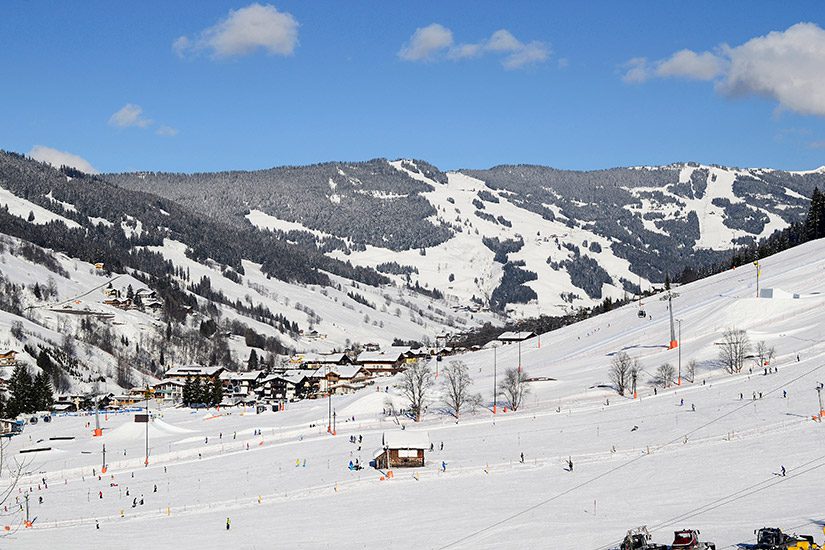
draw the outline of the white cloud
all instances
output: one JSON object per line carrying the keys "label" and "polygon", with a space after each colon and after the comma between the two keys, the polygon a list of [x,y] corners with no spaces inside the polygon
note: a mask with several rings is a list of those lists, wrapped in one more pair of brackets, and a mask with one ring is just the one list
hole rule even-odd
{"label": "white cloud", "polygon": [[507,29],[497,30],[488,38],[476,43],[462,43],[454,46],[453,35],[451,30],[437,23],[434,23],[426,27],[418,28],[407,43],[402,47],[398,54],[401,59],[408,61],[433,61],[442,59],[459,60],[477,58],[489,54],[503,56],[501,63],[507,69],[517,69],[530,64],[543,62],[550,58],[551,50],[544,42],[535,41],[525,44],[520,41]]}
{"label": "white cloud", "polygon": [[488,40],[485,46],[485,49],[497,52],[514,52],[524,48],[524,45],[518,40],[507,29],[502,29],[494,32]]}
{"label": "white cloud", "polygon": [[173,52],[182,57],[208,50],[214,58],[227,58],[247,55],[261,49],[272,55],[288,56],[293,54],[298,42],[298,22],[291,14],[278,11],[274,6],[255,3],[237,10],[230,10],[228,16],[215,25],[204,30],[195,38],[181,36],[172,43]]}
{"label": "white cloud", "polygon": [[633,58],[624,65],[623,81],[630,83],[640,83],[654,77],[674,77],[715,81],[715,89],[718,93],[733,97],[754,95],[768,98],[777,102],[780,108],[806,115],[825,116],[825,30],[812,23],[799,23],[783,31],[776,31],[752,39],[738,46],[720,45],[715,51],[698,53],[691,50],[682,50],[651,64],[644,58]]}
{"label": "white cloud", "polygon": [[549,58],[550,54],[549,48],[541,42],[534,41],[523,46],[509,55],[502,61],[502,65],[507,69],[517,69],[531,64],[544,62]]}
{"label": "white cloud", "polygon": [[178,129],[169,126],[163,125],[157,129],[155,133],[160,136],[171,137],[175,136],[179,133]]}
{"label": "white cloud", "polygon": [[98,173],[98,171],[85,159],[77,155],[41,145],[36,145],[28,152],[28,156],[38,161],[47,163],[55,167],[59,167],[63,165],[69,166],[90,174]]}
{"label": "white cloud", "polygon": [[453,42],[453,36],[451,31],[445,27],[437,23],[433,23],[425,27],[418,28],[413,34],[408,43],[404,45],[398,53],[399,58],[408,61],[424,61],[433,59],[436,54],[452,46]]}
{"label": "white cloud", "polygon": [[656,68],[656,75],[660,77],[679,77],[700,80],[712,80],[723,72],[725,65],[724,59],[710,52],[697,53],[691,50],[684,49],[674,53],[671,57],[659,62]]}
{"label": "white cloud", "polygon": [[143,110],[139,105],[129,103],[110,116],[108,123],[113,126],[124,128],[134,126],[145,128],[154,122],[150,119],[143,117]]}
{"label": "white cloud", "polygon": [[825,30],[812,23],[799,23],[782,32],[773,32],[761,37],[754,38],[735,48],[724,47],[725,55],[730,59],[730,66],[721,82],[717,86],[718,91],[732,96],[757,95],[774,99],[782,107],[802,114],[825,116]]}
{"label": "white cloud", "polygon": [[629,60],[622,66],[625,71],[622,77],[622,80],[627,83],[641,83],[647,81],[651,75],[651,71],[647,59],[644,57],[637,57]]}

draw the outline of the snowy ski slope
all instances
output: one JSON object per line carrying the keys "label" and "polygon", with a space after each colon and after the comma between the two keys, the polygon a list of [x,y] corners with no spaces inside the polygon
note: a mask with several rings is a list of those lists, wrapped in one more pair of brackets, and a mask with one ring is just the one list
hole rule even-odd
{"label": "snowy ski slope", "polygon": [[[674,310],[682,322],[682,365],[693,359],[699,363],[696,381],[654,393],[647,375],[663,362],[677,363],[677,350],[666,350],[669,332],[664,302],[652,298],[644,305],[652,319],[639,319],[632,305],[540,337],[521,345],[521,362],[529,375],[555,379],[534,383],[524,410],[493,415],[486,408],[457,422],[441,414],[435,402],[420,425],[401,419],[409,430],[426,430],[435,446],[423,469],[396,469],[394,479],[381,481],[376,470],[348,471],[349,460],[369,461],[385,430],[398,429],[394,421],[383,416],[388,398],[403,406],[390,381],[335,400],[337,436],[327,435],[327,401],[291,403],[286,412],[164,410],[150,427],[150,465],[144,467],[144,430],[127,414],[104,418],[104,437],[92,438],[88,417],[63,417],[33,426],[11,441],[8,451],[29,460],[21,489],[31,489],[31,515],[38,517],[31,529],[17,529],[20,513],[5,517],[12,529],[4,542],[10,548],[88,548],[116,542],[119,548],[174,548],[502,548],[600,549],[618,542],[629,527],[647,523],[658,541],[670,542],[674,528],[697,528],[720,549],[753,539],[753,530],[766,525],[815,534],[821,542],[822,501],[825,482],[825,426],[810,419],[817,409],[815,385],[825,379],[825,241],[806,244],[763,261],[761,286],[800,294],[799,298],[755,299],[755,270],[743,267],[679,288]],[[751,338],[776,347],[775,373],[765,376],[761,370],[728,376],[713,364],[723,329],[734,326],[746,330]],[[639,358],[644,370],[639,399],[623,398],[604,387],[611,355],[621,349]],[[469,366],[476,389],[491,403],[493,349],[457,356]],[[519,362],[517,345],[496,350],[498,372]],[[99,480],[91,472],[100,468],[102,443],[107,444],[109,472]],[[50,451],[20,456],[19,449],[46,446]],[[350,435],[363,435],[363,445],[349,443]],[[564,470],[569,456],[574,461],[574,472]],[[68,441],[49,441],[56,436],[75,437]],[[45,476],[49,489],[37,488]],[[133,497],[146,503],[132,508]],[[15,490],[10,500],[24,496]]]}

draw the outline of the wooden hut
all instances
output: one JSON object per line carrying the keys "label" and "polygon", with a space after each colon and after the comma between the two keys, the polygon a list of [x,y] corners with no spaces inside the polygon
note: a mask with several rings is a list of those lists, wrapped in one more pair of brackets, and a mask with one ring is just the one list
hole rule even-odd
{"label": "wooden hut", "polygon": [[390,469],[400,467],[423,467],[425,463],[425,451],[431,447],[428,432],[418,431],[397,430],[399,431],[384,432],[382,440],[383,448],[375,454],[375,468],[380,469]]}

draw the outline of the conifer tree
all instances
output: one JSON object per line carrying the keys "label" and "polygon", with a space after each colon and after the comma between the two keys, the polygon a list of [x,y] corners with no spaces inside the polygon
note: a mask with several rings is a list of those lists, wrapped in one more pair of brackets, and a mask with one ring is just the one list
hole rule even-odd
{"label": "conifer tree", "polygon": [[12,418],[24,413],[34,411],[32,395],[32,388],[33,382],[27,367],[23,365],[18,365],[14,370],[8,384],[8,392],[10,395],[7,407],[7,414]]}
{"label": "conifer tree", "polygon": [[46,411],[50,410],[54,403],[53,390],[49,375],[45,372],[40,372],[35,377],[33,383],[32,391],[33,411]]}
{"label": "conifer tree", "polygon": [[[220,379],[216,377],[213,383],[211,384],[210,392],[209,401],[212,406],[216,406],[220,404],[223,399],[223,388]],[[206,388],[210,387],[208,384]]]}

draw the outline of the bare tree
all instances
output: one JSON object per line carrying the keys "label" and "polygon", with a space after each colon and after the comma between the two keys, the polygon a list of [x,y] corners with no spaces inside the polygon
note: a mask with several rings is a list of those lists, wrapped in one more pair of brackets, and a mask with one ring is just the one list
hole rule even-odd
{"label": "bare tree", "polygon": [[444,401],[450,414],[458,419],[462,410],[467,406],[470,395],[469,391],[471,380],[468,369],[465,363],[461,361],[451,361],[443,371],[443,377],[442,385],[444,396]]}
{"label": "bare tree", "polygon": [[768,367],[775,355],[775,347],[770,347],[769,349],[764,340],[758,342],[755,351],[754,362],[758,368],[763,368]]}
{"label": "bare tree", "polygon": [[517,411],[522,406],[525,397],[529,392],[529,387],[527,381],[527,376],[525,372],[519,372],[517,368],[508,368],[505,373],[504,379],[499,383],[499,391],[503,396],[506,405],[514,411]]}
{"label": "bare tree", "polygon": [[432,371],[427,363],[420,361],[410,365],[402,374],[401,379],[397,387],[409,401],[410,407],[416,422],[420,421],[421,415],[427,404],[430,392],[434,382]]}
{"label": "bare tree", "polygon": [[619,395],[624,395],[631,384],[634,376],[638,374],[639,368],[638,362],[635,358],[631,358],[626,352],[620,352],[614,356],[609,372],[609,377]]}
{"label": "bare tree", "polygon": [[666,363],[658,367],[653,378],[653,384],[666,388],[670,387],[676,375],[676,371],[672,364]]}
{"label": "bare tree", "polygon": [[727,373],[734,374],[741,372],[744,366],[745,359],[751,350],[751,345],[747,334],[744,330],[733,328],[727,328],[724,333],[722,342],[719,351],[719,361]]}
{"label": "bare tree", "polygon": [[697,362],[694,360],[690,360],[686,367],[686,377],[689,382],[693,383],[695,380],[696,371],[697,367]]}

